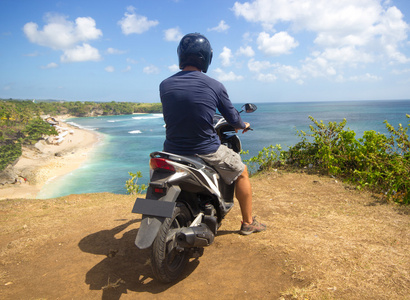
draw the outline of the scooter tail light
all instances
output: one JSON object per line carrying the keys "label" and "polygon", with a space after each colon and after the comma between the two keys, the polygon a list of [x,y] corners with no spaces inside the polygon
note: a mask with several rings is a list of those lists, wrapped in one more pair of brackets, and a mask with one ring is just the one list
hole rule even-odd
{"label": "scooter tail light", "polygon": [[165,189],[163,188],[155,188],[154,191],[156,194],[164,194],[165,193]]}
{"label": "scooter tail light", "polygon": [[176,172],[174,166],[169,163],[168,162],[166,159],[162,158],[151,158],[150,163],[150,167],[152,170],[163,169],[161,170],[166,170],[172,172]]}

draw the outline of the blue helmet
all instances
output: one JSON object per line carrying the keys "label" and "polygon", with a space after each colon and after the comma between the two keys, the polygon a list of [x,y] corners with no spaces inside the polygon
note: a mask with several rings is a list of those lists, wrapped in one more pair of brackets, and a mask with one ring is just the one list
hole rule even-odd
{"label": "blue helmet", "polygon": [[185,67],[190,65],[199,68],[202,72],[206,73],[210,64],[211,64],[213,53],[210,43],[206,37],[198,33],[192,33],[184,36],[181,40],[177,49],[177,52],[179,60],[179,68],[182,69]]}

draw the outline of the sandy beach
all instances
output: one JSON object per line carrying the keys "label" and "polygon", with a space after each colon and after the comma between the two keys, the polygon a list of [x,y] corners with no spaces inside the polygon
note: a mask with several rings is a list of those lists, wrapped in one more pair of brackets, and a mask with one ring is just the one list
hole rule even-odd
{"label": "sandy beach", "polygon": [[16,165],[14,167],[15,172],[19,175],[17,182],[10,184],[0,185],[0,200],[21,198],[34,199],[46,182],[69,173],[81,166],[88,157],[89,153],[101,138],[97,133],[92,131],[81,129],[70,125],[63,121],[70,116],[62,116],[55,119],[59,122],[60,132],[67,132],[62,142],[58,144],[50,144],[43,140],[39,141],[34,148],[29,148],[23,147],[23,153]]}

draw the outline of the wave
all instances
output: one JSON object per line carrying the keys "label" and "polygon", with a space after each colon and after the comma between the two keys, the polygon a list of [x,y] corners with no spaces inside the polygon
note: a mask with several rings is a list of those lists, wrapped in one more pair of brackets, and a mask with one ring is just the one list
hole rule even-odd
{"label": "wave", "polygon": [[132,117],[132,119],[137,120],[150,119],[163,118],[163,115],[161,114],[151,114],[153,115],[145,116]]}
{"label": "wave", "polygon": [[143,133],[139,130],[133,130],[135,131],[130,131],[127,133],[134,134],[138,134]]}
{"label": "wave", "polygon": [[98,130],[98,127],[84,126],[78,124],[74,122],[70,121],[71,122],[65,122],[68,124],[72,126],[76,127],[80,129],[91,130],[93,131]]}

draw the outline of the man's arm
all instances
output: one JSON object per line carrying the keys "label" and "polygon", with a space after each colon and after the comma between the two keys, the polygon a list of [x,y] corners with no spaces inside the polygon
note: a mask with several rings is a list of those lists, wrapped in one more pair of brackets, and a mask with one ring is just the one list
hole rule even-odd
{"label": "man's arm", "polygon": [[234,107],[231,101],[230,100],[226,90],[222,84],[222,88],[219,100],[218,107],[219,112],[223,115],[227,122],[231,125],[236,129],[244,129],[244,130],[249,127],[249,122],[247,126],[244,122],[243,122],[239,113]]}

